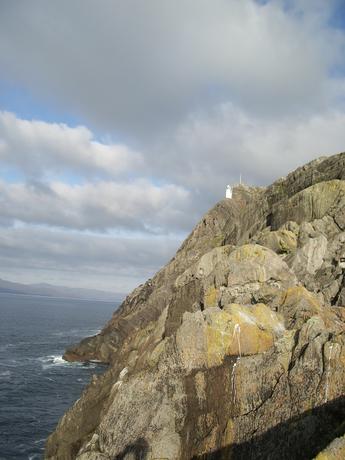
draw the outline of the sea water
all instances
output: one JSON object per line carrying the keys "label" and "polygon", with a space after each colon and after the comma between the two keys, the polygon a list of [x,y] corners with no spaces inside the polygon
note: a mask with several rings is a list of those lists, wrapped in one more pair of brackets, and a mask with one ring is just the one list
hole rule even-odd
{"label": "sea water", "polygon": [[109,318],[118,305],[114,303],[10,294],[0,294],[0,460],[42,459],[46,438],[54,429],[59,419],[80,395],[83,389],[94,375],[105,371],[105,366],[95,364],[67,363],[61,358],[66,347],[77,342],[84,337],[96,334]]}

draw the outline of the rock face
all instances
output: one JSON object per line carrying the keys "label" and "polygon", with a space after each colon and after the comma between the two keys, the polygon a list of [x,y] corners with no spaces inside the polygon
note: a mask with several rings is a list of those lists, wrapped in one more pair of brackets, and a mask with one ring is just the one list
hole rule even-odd
{"label": "rock face", "polygon": [[343,460],[345,457],[345,436],[340,437],[342,438],[337,438],[325,449],[317,455],[316,460]]}
{"label": "rock face", "polygon": [[108,370],[100,377],[95,376],[73,407],[68,410],[47,442],[45,458],[66,460],[241,459],[277,459],[344,458],[345,402],[345,153],[313,161],[266,188],[237,187],[231,200],[223,200],[205,215],[171,261],[151,279],[131,293],[101,332],[66,350],[65,359],[86,361],[96,359],[109,364]]}

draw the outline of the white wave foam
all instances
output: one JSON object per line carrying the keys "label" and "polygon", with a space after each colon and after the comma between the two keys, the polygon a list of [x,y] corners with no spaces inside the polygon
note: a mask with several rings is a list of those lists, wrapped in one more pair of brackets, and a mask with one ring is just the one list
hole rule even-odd
{"label": "white wave foam", "polygon": [[53,366],[61,366],[68,365],[68,364],[62,357],[62,355],[49,355],[47,356],[39,357],[38,360],[42,363],[42,367],[43,369],[47,369]]}
{"label": "white wave foam", "polygon": [[53,356],[53,364],[59,365],[63,365],[67,363],[66,362],[62,357],[61,355],[57,356]]}
{"label": "white wave foam", "polygon": [[[46,438],[44,438],[34,441],[34,444],[41,444],[45,442],[46,440]],[[36,454],[34,455],[39,455],[37,454]]]}
{"label": "white wave foam", "polygon": [[55,366],[81,367],[90,368],[94,368],[96,367],[96,363],[89,363],[73,362],[65,361],[62,356],[63,355],[50,355],[38,358],[38,361],[40,361],[42,365],[43,370],[45,370]]}
{"label": "white wave foam", "polygon": [[101,332],[101,328],[93,329],[74,329],[76,328],[64,331],[55,332],[51,335],[58,337],[84,337],[93,336],[98,334]]}

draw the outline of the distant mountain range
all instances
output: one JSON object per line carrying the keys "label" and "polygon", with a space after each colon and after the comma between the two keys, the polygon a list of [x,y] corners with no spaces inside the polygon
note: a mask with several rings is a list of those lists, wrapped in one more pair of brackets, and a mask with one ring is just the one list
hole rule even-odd
{"label": "distant mountain range", "polygon": [[0,279],[0,293],[24,294],[29,295],[34,295],[52,297],[61,297],[74,299],[93,300],[116,302],[120,302],[125,298],[125,294],[108,292],[106,291],[91,289],[74,288],[62,286],[57,286],[45,283],[31,284],[23,284]]}

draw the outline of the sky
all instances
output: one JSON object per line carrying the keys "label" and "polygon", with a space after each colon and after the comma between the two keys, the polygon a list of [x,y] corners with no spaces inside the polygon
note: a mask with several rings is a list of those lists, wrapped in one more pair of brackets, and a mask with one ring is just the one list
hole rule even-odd
{"label": "sky", "polygon": [[240,173],[247,184],[266,185],[312,159],[345,151],[345,0],[144,0],[60,0],[56,2],[41,0],[0,1],[0,278],[25,283],[43,282],[126,293],[150,277],[173,256],[180,244],[207,210],[224,197],[226,184],[238,182]]}

